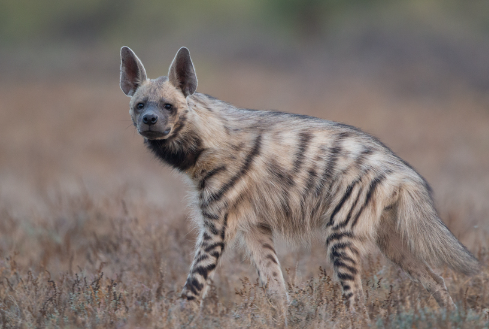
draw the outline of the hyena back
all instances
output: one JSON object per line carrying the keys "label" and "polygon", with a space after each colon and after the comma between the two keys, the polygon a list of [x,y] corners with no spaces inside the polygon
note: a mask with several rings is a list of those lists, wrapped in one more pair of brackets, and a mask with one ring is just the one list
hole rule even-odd
{"label": "hyena back", "polygon": [[240,109],[205,94],[196,93],[197,79],[188,49],[181,47],[170,67],[168,77],[149,80],[140,59],[128,48],[124,46],[121,50],[121,88],[130,98],[130,114],[147,147],[159,158],[188,177],[193,187],[193,217],[200,229],[194,258],[182,295],[186,300],[199,302],[205,293],[207,283],[227,246],[236,238],[243,242],[258,272],[260,280],[285,303],[286,289],[273,241],[274,234],[280,234],[291,240],[303,241],[318,233],[323,237],[328,254],[347,300],[364,303],[360,274],[361,260],[373,245],[429,291],[441,306],[451,307],[453,303],[442,278],[434,273],[428,265],[447,265],[457,271],[467,274],[477,273],[479,263],[453,235],[439,218],[434,207],[429,186],[418,173],[379,141],[354,127],[307,116],[280,112]]}

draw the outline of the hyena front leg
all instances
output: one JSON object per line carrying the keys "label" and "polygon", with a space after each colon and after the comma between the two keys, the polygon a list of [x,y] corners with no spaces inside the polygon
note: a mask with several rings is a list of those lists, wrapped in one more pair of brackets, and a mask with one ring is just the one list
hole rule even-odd
{"label": "hyena front leg", "polygon": [[228,213],[221,218],[217,216],[204,216],[204,224],[196,244],[196,252],[188,275],[187,280],[182,292],[182,298],[199,303],[204,296],[207,288],[207,280],[211,278],[226,246],[234,236],[236,231],[233,225],[228,225]]}
{"label": "hyena front leg", "polygon": [[283,316],[286,317],[287,305],[287,297],[285,283],[278,259],[275,252],[272,231],[268,225],[260,224],[242,233],[243,235],[243,239],[246,244],[247,249],[252,261],[256,267],[261,284],[266,287],[269,295],[278,305]]}

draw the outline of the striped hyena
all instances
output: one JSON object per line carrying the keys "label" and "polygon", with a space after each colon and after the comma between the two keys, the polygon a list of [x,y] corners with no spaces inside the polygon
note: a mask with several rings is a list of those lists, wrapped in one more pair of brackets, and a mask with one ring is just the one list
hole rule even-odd
{"label": "striped hyena", "polygon": [[304,241],[317,233],[321,235],[346,299],[350,305],[363,301],[360,268],[362,259],[374,244],[391,260],[424,286],[442,307],[454,306],[443,279],[432,271],[429,265],[446,265],[459,272],[470,274],[477,272],[479,263],[446,227],[437,215],[428,184],[412,167],[375,138],[351,126],[307,116],[280,112],[241,109],[205,94],[196,93],[197,77],[187,48],[180,48],[169,69],[168,76],[148,80],[142,63],[131,49],[124,46],[121,50],[121,68],[120,85],[123,92],[130,97],[130,114],[134,124],[149,150],[167,164],[186,175],[194,188],[193,207],[195,220],[200,230],[194,258],[181,296],[189,301],[199,302],[205,292],[207,283],[227,246],[236,238],[243,242],[258,272],[259,277],[285,306],[286,290],[282,273],[274,248],[273,234],[280,234],[289,240]]}

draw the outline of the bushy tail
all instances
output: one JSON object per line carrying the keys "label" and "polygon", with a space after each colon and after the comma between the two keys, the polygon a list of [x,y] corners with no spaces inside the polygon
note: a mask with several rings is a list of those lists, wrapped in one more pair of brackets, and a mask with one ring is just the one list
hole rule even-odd
{"label": "bushy tail", "polygon": [[430,264],[437,266],[445,264],[454,270],[469,275],[477,273],[480,269],[480,265],[478,261],[458,240],[443,223],[438,216],[427,188],[421,184],[412,183],[401,189],[399,197],[397,218],[398,222],[398,229],[412,251],[416,256]]}

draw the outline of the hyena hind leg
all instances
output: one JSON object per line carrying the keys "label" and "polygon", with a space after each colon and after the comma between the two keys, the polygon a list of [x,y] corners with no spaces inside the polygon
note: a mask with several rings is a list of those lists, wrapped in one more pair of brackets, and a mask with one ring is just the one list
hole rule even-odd
{"label": "hyena hind leg", "polygon": [[415,281],[420,282],[435,299],[441,308],[455,309],[456,307],[447,289],[442,277],[434,273],[426,263],[415,256],[404,243],[401,236],[396,229],[395,224],[395,215],[393,211],[385,211],[381,218],[376,242],[383,254],[394,263],[400,267]]}
{"label": "hyena hind leg", "polygon": [[351,311],[363,313],[368,318],[368,314],[365,305],[365,301],[361,279],[361,255],[359,250],[355,245],[356,239],[351,231],[336,231],[329,235],[326,241],[326,245],[330,259],[333,264],[334,271],[336,276],[340,282],[343,291],[343,295]]}
{"label": "hyena hind leg", "polygon": [[243,239],[246,245],[247,250],[257,270],[261,284],[267,288],[267,291],[272,300],[277,303],[283,316],[286,317],[287,305],[287,296],[285,283],[278,259],[275,252],[272,231],[268,225],[260,224],[242,233]]}

